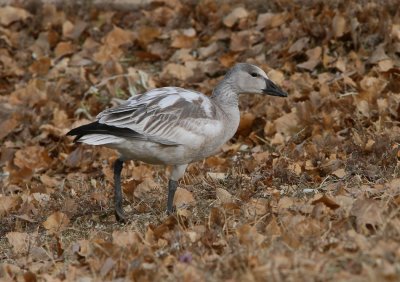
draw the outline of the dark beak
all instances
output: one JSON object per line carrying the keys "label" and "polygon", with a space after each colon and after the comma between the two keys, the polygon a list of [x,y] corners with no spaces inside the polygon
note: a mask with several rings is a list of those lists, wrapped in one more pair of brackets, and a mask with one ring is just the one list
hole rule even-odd
{"label": "dark beak", "polygon": [[270,80],[269,79],[265,79],[266,84],[266,88],[264,90],[263,88],[263,93],[267,94],[267,95],[283,97],[287,97],[289,95],[278,86]]}

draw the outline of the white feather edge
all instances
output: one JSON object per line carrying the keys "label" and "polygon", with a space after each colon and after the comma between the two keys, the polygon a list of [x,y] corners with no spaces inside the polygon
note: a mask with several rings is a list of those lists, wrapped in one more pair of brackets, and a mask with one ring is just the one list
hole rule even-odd
{"label": "white feather edge", "polygon": [[125,140],[124,138],[111,135],[101,134],[89,134],[81,137],[78,142],[81,142],[90,145],[101,145],[114,144],[118,144],[124,142]]}

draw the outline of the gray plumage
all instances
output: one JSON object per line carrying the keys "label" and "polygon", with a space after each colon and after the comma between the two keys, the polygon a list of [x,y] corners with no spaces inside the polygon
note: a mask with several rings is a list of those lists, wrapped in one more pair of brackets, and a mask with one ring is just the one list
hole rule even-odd
{"label": "gray plumage", "polygon": [[228,71],[224,78],[216,87],[210,97],[198,92],[177,87],[166,87],[151,90],[141,95],[134,96],[118,107],[105,110],[98,115],[96,122],[76,128],[70,131],[67,135],[76,135],[75,141],[93,145],[101,145],[115,149],[121,154],[115,165],[115,189],[116,215],[118,220],[124,220],[122,208],[122,197],[120,185],[120,176],[123,160],[138,160],[152,164],[159,164],[172,165],[173,169],[170,177],[168,199],[168,212],[172,212],[172,203],[178,180],[182,177],[188,164],[205,158],[216,153],[224,143],[234,135],[238,127],[240,119],[240,114],[238,106],[238,96],[245,93],[258,94],[286,97],[288,95],[270,80],[263,70],[253,65],[243,63],[236,65]]}

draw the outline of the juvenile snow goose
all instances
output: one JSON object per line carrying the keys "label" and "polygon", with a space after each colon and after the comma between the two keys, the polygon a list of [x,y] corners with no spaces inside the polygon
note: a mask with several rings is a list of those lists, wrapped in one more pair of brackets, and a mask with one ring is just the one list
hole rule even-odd
{"label": "juvenile snow goose", "polygon": [[135,96],[115,108],[108,109],[98,114],[97,121],[71,130],[66,134],[76,136],[74,141],[94,145],[102,145],[117,150],[121,156],[115,161],[114,167],[115,193],[115,214],[118,221],[125,221],[122,205],[121,176],[122,165],[125,160],[138,160],[151,164],[158,164],[171,165],[173,169],[168,184],[167,212],[171,213],[173,209],[173,199],[180,178],[182,178],[189,163],[201,160],[218,152],[219,148],[234,135],[239,125],[240,115],[238,104],[238,96],[243,93],[258,94],[286,97],[287,93],[272,82],[263,70],[256,66],[245,63],[239,63],[229,70],[222,81],[217,85],[210,97],[198,92],[177,87],[166,87],[151,90],[141,95]]}

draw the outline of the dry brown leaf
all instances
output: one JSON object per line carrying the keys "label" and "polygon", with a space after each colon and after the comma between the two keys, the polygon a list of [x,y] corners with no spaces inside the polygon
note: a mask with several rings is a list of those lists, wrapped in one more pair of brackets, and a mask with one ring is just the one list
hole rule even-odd
{"label": "dry brown leaf", "polygon": [[258,246],[262,244],[265,239],[265,236],[257,232],[256,228],[251,226],[247,224],[244,224],[236,229],[236,233],[238,237],[241,244],[248,245],[253,245]]}
{"label": "dry brown leaf", "polygon": [[194,74],[193,70],[183,65],[176,64],[172,63],[169,63],[163,70],[161,74],[162,77],[169,78],[175,78],[184,81],[193,76]]}
{"label": "dry brown leaf", "polygon": [[21,202],[21,197],[19,196],[4,196],[0,195],[0,216],[4,216],[10,212],[16,209]]}
{"label": "dry brown leaf", "polygon": [[230,53],[226,53],[220,56],[219,59],[220,63],[225,67],[230,67],[234,65],[238,56],[239,55],[234,52],[228,52]]}
{"label": "dry brown leaf", "polygon": [[281,210],[290,208],[294,203],[294,200],[291,198],[285,196],[281,198],[280,197],[278,204],[278,209]]}
{"label": "dry brown leaf", "polygon": [[314,48],[307,51],[306,52],[306,53],[308,57],[308,61],[298,64],[297,67],[311,71],[315,70],[314,69],[321,61],[322,48],[318,46]]}
{"label": "dry brown leaf", "polygon": [[358,231],[366,233],[372,232],[378,229],[384,222],[383,220],[382,209],[376,200],[368,199],[357,199],[353,204],[350,214],[356,218],[356,222]]}
{"label": "dry brown leaf", "polygon": [[68,128],[69,130],[70,126],[70,123],[68,117],[68,116],[65,110],[57,108],[56,107],[53,111],[53,116],[52,123],[56,126],[63,129]]}
{"label": "dry brown leaf", "polygon": [[221,202],[222,203],[232,203],[233,201],[233,197],[229,192],[222,188],[216,188],[216,196]]}
{"label": "dry brown leaf", "polygon": [[18,125],[19,124],[16,115],[12,115],[11,117],[0,122],[0,140],[2,140],[4,138],[14,130]]}
{"label": "dry brown leaf", "polygon": [[250,30],[239,31],[241,32],[232,33],[230,40],[231,38],[230,46],[230,50],[234,52],[240,52],[249,49],[255,41],[255,38],[253,34]]}
{"label": "dry brown leaf", "polygon": [[251,132],[252,126],[256,117],[253,113],[249,112],[246,112],[241,114],[239,126],[237,130],[237,132],[238,134],[246,136]]}
{"label": "dry brown leaf", "polygon": [[288,53],[298,53],[302,51],[307,47],[310,40],[308,37],[303,37],[299,39],[291,45],[288,51],[290,52]]}
{"label": "dry brown leaf", "polygon": [[118,27],[114,26],[113,30],[108,33],[104,38],[104,43],[99,49],[93,56],[96,61],[100,63],[105,63],[111,60],[118,59],[123,53],[119,46],[127,44],[133,44],[134,36],[132,32],[127,30],[122,29]]}
{"label": "dry brown leaf", "polygon": [[275,216],[274,215],[267,226],[266,224],[265,231],[267,236],[280,236],[282,233],[282,231],[279,225]]}
{"label": "dry brown leaf", "polygon": [[323,203],[323,204],[331,209],[335,210],[336,209],[340,207],[341,206],[337,203],[331,198],[324,194],[325,195],[323,195],[317,199],[313,201],[312,202],[313,205],[315,205],[319,203]]}
{"label": "dry brown leaf", "polygon": [[385,44],[380,44],[374,51],[371,56],[370,55],[369,61],[371,64],[375,64],[381,61],[388,60],[390,60],[390,58],[386,53],[385,48]]}
{"label": "dry brown leaf", "polygon": [[142,164],[138,166],[128,167],[130,173],[131,172],[133,174],[129,175],[135,180],[140,181],[142,181],[149,178],[152,178],[153,172],[151,168],[148,165]]}
{"label": "dry brown leaf", "polygon": [[135,36],[136,38],[143,47],[153,42],[159,35],[160,37],[160,29],[156,27],[145,26],[141,26],[137,31],[137,35]]}
{"label": "dry brown leaf", "polygon": [[394,66],[394,64],[392,60],[391,59],[387,59],[385,60],[379,61],[378,64],[379,70],[382,72],[386,72],[393,68]]}
{"label": "dry brown leaf", "polygon": [[337,13],[333,19],[332,24],[333,36],[337,38],[339,38],[343,36],[345,32],[347,26],[345,17]]}
{"label": "dry brown leaf", "polygon": [[51,60],[47,57],[43,57],[39,59],[33,62],[33,63],[29,68],[31,72],[39,76],[43,76],[47,74],[51,66]]}
{"label": "dry brown leaf", "polygon": [[40,181],[45,185],[48,187],[56,187],[60,185],[60,181],[55,178],[56,177],[51,177],[45,174],[42,174],[40,177]]}
{"label": "dry brown leaf", "polygon": [[400,178],[395,178],[393,179],[387,184],[390,189],[394,191],[398,191],[396,190],[400,189]]}
{"label": "dry brown leaf", "polygon": [[112,31],[109,32],[104,39],[104,45],[114,47],[118,47],[124,44],[129,44],[133,42],[134,36],[132,32],[128,30],[125,30],[116,26],[114,26]]}
{"label": "dry brown leaf", "polygon": [[239,8],[236,8],[229,14],[225,17],[224,17],[223,21],[224,25],[230,28],[241,19],[247,18],[248,14],[248,13],[246,9],[242,7],[237,7]]}
{"label": "dry brown leaf", "polygon": [[205,59],[213,55],[219,50],[219,46],[217,42],[213,42],[213,43],[207,46],[208,47],[203,47],[198,49],[199,53],[199,58],[201,59]]}
{"label": "dry brown leaf", "polygon": [[293,163],[288,165],[288,170],[292,171],[293,172],[297,175],[300,175],[302,172],[301,164],[297,163]]}
{"label": "dry brown leaf", "polygon": [[365,100],[361,100],[356,104],[358,112],[364,116],[368,118],[370,117],[370,110],[368,102]]}
{"label": "dry brown leaf", "polygon": [[257,27],[255,27],[259,30],[266,28],[268,29],[280,26],[285,23],[286,18],[286,14],[284,13],[265,13],[263,14],[259,14],[257,20]]}
{"label": "dry brown leaf", "polygon": [[25,167],[33,170],[35,169],[39,169],[46,168],[51,161],[46,151],[43,147],[39,146],[29,146],[22,149],[23,150],[18,150],[15,155],[14,164],[20,168],[24,168]]}
{"label": "dry brown leaf", "polygon": [[45,228],[50,233],[58,233],[64,231],[68,226],[70,221],[66,214],[65,214],[61,212],[55,212],[48,217],[44,223],[43,221],[43,225]]}
{"label": "dry brown leaf", "polygon": [[383,81],[375,77],[369,76],[364,76],[362,80],[359,82],[362,89],[374,95],[375,95],[381,91],[385,85],[386,83]]}
{"label": "dry brown leaf", "polygon": [[141,183],[137,185],[133,193],[136,198],[141,199],[145,198],[147,194],[148,194],[153,190],[157,191],[161,191],[162,190],[160,186],[151,178],[145,178]]}
{"label": "dry brown leaf", "polygon": [[214,181],[221,181],[226,179],[227,175],[226,173],[211,172],[207,172],[207,176],[210,178]]}
{"label": "dry brown leaf", "polygon": [[339,169],[338,169],[332,172],[332,175],[334,175],[339,178],[344,178],[346,176],[346,172],[345,169],[341,168]]}
{"label": "dry brown leaf", "polygon": [[72,33],[74,29],[74,24],[70,21],[68,20],[64,22],[62,27],[62,31],[63,35],[65,38],[70,37],[70,36]]}
{"label": "dry brown leaf", "polygon": [[56,56],[57,58],[74,53],[75,49],[74,45],[70,42],[61,42],[59,43],[58,43],[54,51]]}
{"label": "dry brown leaf", "polygon": [[114,267],[116,263],[111,257],[108,257],[104,262],[100,270],[100,276],[103,277],[107,275]]}
{"label": "dry brown leaf", "polygon": [[393,24],[391,28],[391,35],[392,37],[398,39],[396,40],[400,41],[400,24]]}
{"label": "dry brown leaf", "polygon": [[283,83],[285,78],[283,72],[282,72],[278,70],[271,69],[267,74],[269,78],[273,81],[278,85],[282,85]]}
{"label": "dry brown leaf", "polygon": [[249,202],[246,204],[245,208],[245,212],[248,217],[261,216],[265,215],[268,211],[268,200],[264,198],[251,198]]}
{"label": "dry brown leaf", "polygon": [[187,205],[191,205],[195,204],[195,200],[192,193],[185,189],[179,188],[176,191],[173,203],[177,208],[178,209],[182,207]]}
{"label": "dry brown leaf", "polygon": [[28,234],[23,232],[8,232],[6,235],[8,241],[13,248],[14,253],[18,254],[22,254],[27,253],[30,245],[30,239]]}
{"label": "dry brown leaf", "polygon": [[212,156],[205,159],[205,163],[207,166],[216,168],[217,167],[225,167],[229,164],[227,164],[227,160],[224,158],[216,156]]}
{"label": "dry brown leaf", "polygon": [[276,130],[280,133],[282,133],[287,136],[291,136],[293,134],[298,132],[299,131],[298,126],[298,122],[299,122],[297,114],[294,110],[293,112],[287,113],[275,120],[275,124]]}
{"label": "dry brown leaf", "polygon": [[187,36],[185,35],[179,34],[177,35],[176,35],[172,41],[171,46],[171,47],[176,48],[192,48],[196,40],[196,38]]}
{"label": "dry brown leaf", "polygon": [[4,7],[0,7],[0,24],[6,26],[7,26],[14,22],[19,21],[24,21],[28,18],[32,17],[32,15],[24,9],[10,6],[6,6]]}

